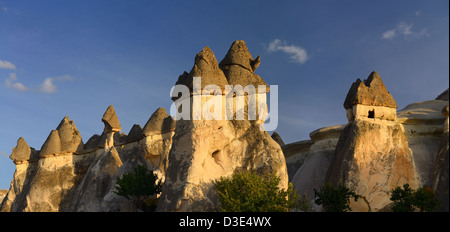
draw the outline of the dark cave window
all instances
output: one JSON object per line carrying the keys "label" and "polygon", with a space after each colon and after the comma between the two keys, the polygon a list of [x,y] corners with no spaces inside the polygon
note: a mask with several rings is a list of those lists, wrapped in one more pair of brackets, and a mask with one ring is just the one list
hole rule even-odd
{"label": "dark cave window", "polygon": [[369,109],[368,114],[368,118],[375,118],[375,111],[373,110],[370,111]]}

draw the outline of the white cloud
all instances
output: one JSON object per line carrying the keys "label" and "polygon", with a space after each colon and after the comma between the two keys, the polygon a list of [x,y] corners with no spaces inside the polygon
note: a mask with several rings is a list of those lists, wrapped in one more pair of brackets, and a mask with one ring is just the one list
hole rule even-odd
{"label": "white cloud", "polygon": [[404,22],[402,22],[397,25],[397,31],[401,34],[407,36],[413,34],[413,31],[412,33],[411,29],[413,26],[413,24],[407,24]]}
{"label": "white cloud", "polygon": [[9,61],[1,60],[0,61],[0,68],[5,69],[11,69],[15,70],[16,68],[16,66],[10,62]]}
{"label": "white cloud", "polygon": [[73,80],[73,77],[66,75],[55,77],[54,78],[50,77],[45,78],[45,79],[42,84],[41,84],[36,88],[30,88],[19,82],[16,73],[11,73],[9,77],[5,81],[5,86],[14,90],[23,92],[30,91],[35,91],[43,93],[47,93],[50,94],[58,92],[58,89],[54,82],[69,81]]}
{"label": "white cloud", "polygon": [[423,29],[417,32],[416,32],[412,30],[413,26],[413,24],[408,24],[404,22],[400,22],[394,29],[391,29],[384,32],[381,37],[383,39],[387,39],[391,40],[396,37],[400,35],[401,35],[405,38],[413,38],[430,37],[430,35],[428,32],[427,28],[423,28]]}
{"label": "white cloud", "polygon": [[39,92],[48,93],[53,93],[57,92],[57,88],[53,83],[53,79],[51,78],[46,78],[42,84],[40,85],[38,90]]}
{"label": "white cloud", "polygon": [[420,10],[419,10],[415,12],[416,17],[417,16],[420,16],[424,13]]}
{"label": "white cloud", "polygon": [[16,81],[18,81],[16,74],[17,73],[11,73],[9,77],[9,78],[6,79],[5,82],[6,87],[19,91],[28,91],[29,89],[21,83]]}
{"label": "white cloud", "polygon": [[269,43],[267,50],[269,52],[273,52],[280,51],[290,55],[290,60],[296,63],[303,64],[308,60],[308,56],[307,51],[303,48],[298,46],[292,45],[286,45],[286,42],[278,39],[276,39]]}
{"label": "white cloud", "polygon": [[383,33],[382,36],[383,39],[393,39],[396,35],[396,30],[394,29],[390,30],[389,30]]}

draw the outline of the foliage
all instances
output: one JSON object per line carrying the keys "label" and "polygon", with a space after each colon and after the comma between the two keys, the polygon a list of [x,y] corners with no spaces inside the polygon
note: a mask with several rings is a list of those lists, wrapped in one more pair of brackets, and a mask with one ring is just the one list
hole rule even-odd
{"label": "foliage", "polygon": [[315,203],[324,207],[325,211],[330,212],[342,212],[351,211],[350,204],[350,198],[353,197],[357,201],[360,196],[353,191],[345,187],[344,185],[340,184],[335,188],[331,183],[327,183],[323,188],[322,186],[318,192],[315,188],[314,190],[315,194]]}
{"label": "foliage", "polygon": [[157,181],[157,175],[156,175],[144,165],[137,165],[133,171],[125,174],[121,177],[117,177],[117,183],[116,188],[114,192],[118,195],[126,198],[132,202],[137,209],[143,206],[144,200],[149,197],[155,194],[159,194],[161,191],[162,185],[160,180]]}
{"label": "foliage", "polygon": [[394,212],[413,212],[417,209],[421,212],[427,211],[431,211],[437,206],[438,202],[434,195],[434,193],[432,189],[428,187],[422,187],[416,190],[411,189],[410,184],[404,184],[403,189],[399,186],[391,191],[391,196],[390,200],[394,202],[391,208]]}
{"label": "foliage", "polygon": [[258,174],[253,171],[235,171],[230,179],[222,177],[214,183],[219,196],[219,200],[221,205],[220,211],[225,212],[287,212],[298,204],[300,197],[294,193],[293,185],[290,183],[288,190],[279,189],[280,178],[273,174],[268,173]]}
{"label": "foliage", "polygon": [[295,190],[292,183],[289,183],[288,191],[289,195],[288,198],[290,202],[290,206],[291,210],[296,211],[305,212],[312,211],[312,206],[310,200],[305,196],[300,196],[300,195],[297,190]]}

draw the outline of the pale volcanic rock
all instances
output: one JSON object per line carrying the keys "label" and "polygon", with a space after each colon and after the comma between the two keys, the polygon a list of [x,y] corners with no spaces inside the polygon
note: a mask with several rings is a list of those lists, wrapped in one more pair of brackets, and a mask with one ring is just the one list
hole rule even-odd
{"label": "pale volcanic rock", "polygon": [[438,154],[439,146],[444,127],[442,126],[447,118],[440,112],[448,103],[448,101],[436,100],[430,100],[410,104],[397,112],[398,116],[397,121],[403,125],[404,129],[404,133],[408,141],[408,144],[413,153],[416,170],[422,186],[432,186],[432,183],[433,173],[429,171],[434,169],[436,156]]}
{"label": "pale volcanic rock", "polygon": [[[380,122],[374,122],[363,120],[357,120],[344,128],[336,148],[335,154],[328,170],[325,182],[331,182],[335,184],[342,182],[346,186],[352,189],[364,199],[368,204],[368,208],[374,211],[378,211],[390,203],[389,191],[398,186],[408,183],[415,189],[418,185],[415,172],[412,152],[408,146],[407,141],[400,124],[388,121]],[[353,209],[357,211],[360,209]]]}
{"label": "pale volcanic rock", "polygon": [[124,174],[126,174],[134,171],[134,168],[140,165],[145,165],[148,169],[152,169],[146,159],[142,155],[138,154],[134,154],[129,157],[125,163],[119,167],[112,178],[112,180],[108,187],[106,193],[103,198],[98,202],[102,202],[99,205],[100,209],[96,211],[108,212],[106,211],[115,212],[132,212],[136,211],[131,201],[122,196],[120,196],[115,193],[116,189],[117,182],[117,178],[122,178]]}
{"label": "pale volcanic rock", "polygon": [[[266,131],[260,131],[260,120],[205,120],[187,120],[181,119],[177,121],[171,149],[168,158],[168,164],[163,189],[157,211],[218,211],[218,196],[214,189],[214,181],[221,177],[228,177],[236,170],[255,170],[259,172],[267,172],[274,173],[281,178],[279,187],[286,189],[288,184],[288,178],[285,158],[279,144],[274,141]],[[220,86],[225,83],[220,74],[220,78],[213,79],[207,84],[214,84]],[[193,70],[198,66],[198,54]],[[210,62],[214,67],[215,71],[216,62]],[[237,82],[233,84],[247,84]],[[239,67],[249,72],[246,68]],[[189,82],[184,83],[189,87]],[[177,85],[181,83],[179,78]]]}
{"label": "pale volcanic rock", "polygon": [[[291,164],[288,162],[289,158],[286,159],[288,163],[288,169],[291,181],[301,196],[305,196],[309,199],[314,199],[314,189],[319,189],[325,182],[326,173],[328,169],[335,152],[336,144],[337,144],[341,133],[345,125],[336,125],[338,126],[323,127],[311,132],[309,135],[311,140],[304,141],[303,144],[307,145],[307,150],[301,147],[297,148],[296,153],[291,157],[297,157],[297,163],[293,163]],[[286,147],[282,149],[285,151]]]}
{"label": "pale volcanic rock", "polygon": [[[157,159],[166,160],[170,149],[173,132],[161,134],[161,130],[154,135],[145,137],[142,133],[143,129],[139,125],[135,125],[130,131],[130,135],[116,133],[112,131],[98,135],[93,135],[84,146],[74,123],[66,116],[56,129],[52,131],[42,147],[42,152],[30,148],[23,138],[19,138],[17,146],[13,150],[11,157],[16,165],[16,169],[8,192],[0,206],[0,212],[48,212],[71,211],[132,211],[128,200],[122,197],[115,196],[112,192],[115,181],[114,177],[120,174],[119,170],[123,163],[127,165],[127,171],[134,164],[143,163],[155,170],[167,167],[167,163],[159,162],[165,164],[152,167],[150,163]],[[152,151],[152,159],[146,160],[149,154],[144,151]],[[153,149],[158,146],[161,149]],[[105,123],[106,128],[110,125]],[[158,172],[164,173],[164,170]]]}
{"label": "pale volcanic rock", "polygon": [[105,150],[96,161],[91,166],[79,185],[73,197],[73,200],[70,207],[70,211],[84,212],[89,211],[93,212],[102,211],[101,206],[104,197],[109,191],[111,182],[113,181],[113,177],[122,164],[122,162],[116,149],[113,147],[109,150]]}
{"label": "pale volcanic rock", "polygon": [[[340,182],[360,195],[363,200],[357,204],[350,205],[353,211],[379,211],[390,203],[390,191],[398,186],[408,183],[414,188],[419,186],[418,176],[415,169],[413,154],[408,145],[403,126],[395,120],[391,120],[374,117],[360,117],[356,115],[354,121],[349,121],[341,133],[336,149],[324,182],[330,182],[336,185]],[[345,108],[354,104],[359,104],[371,106],[381,106],[393,109],[397,107],[392,97],[386,89],[377,72],[372,72],[368,79],[363,83],[358,81],[352,85],[344,104]],[[354,90],[356,85],[358,89]]]}
{"label": "pale volcanic rock", "polygon": [[0,206],[3,200],[6,196],[8,192],[8,190],[0,190]]}

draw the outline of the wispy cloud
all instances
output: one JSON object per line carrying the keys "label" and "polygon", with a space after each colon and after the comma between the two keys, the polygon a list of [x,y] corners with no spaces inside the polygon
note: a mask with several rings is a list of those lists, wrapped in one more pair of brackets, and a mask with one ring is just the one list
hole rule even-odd
{"label": "wispy cloud", "polygon": [[398,36],[402,36],[405,38],[413,38],[430,37],[430,35],[427,28],[424,28],[419,31],[414,31],[412,30],[413,26],[413,24],[409,24],[404,22],[400,22],[395,28],[383,32],[381,38],[384,39],[391,40]]}
{"label": "wispy cloud", "polygon": [[9,88],[13,89],[17,91],[23,91],[21,92],[27,91],[30,89],[26,87],[22,84],[23,83],[18,82],[18,79],[16,73],[10,73],[9,78],[8,77],[5,81],[5,86]]}
{"label": "wispy cloud", "polygon": [[11,69],[15,70],[16,68],[16,66],[10,62],[5,60],[0,60],[0,69]]}
{"label": "wispy cloud", "polygon": [[0,152],[0,156],[3,156],[8,158],[10,156],[5,153],[1,152]]}
{"label": "wispy cloud", "polygon": [[290,55],[290,60],[296,63],[303,64],[308,60],[308,56],[307,51],[303,48],[298,46],[292,45],[287,45],[286,41],[282,41],[279,39],[274,39],[273,41],[268,44],[267,51],[270,52],[275,52],[280,51]]}
{"label": "wispy cloud", "polygon": [[5,86],[14,90],[22,92],[32,91],[51,94],[54,93],[58,92],[58,89],[54,82],[69,81],[73,80],[73,77],[67,75],[55,77],[46,77],[42,84],[35,88],[26,87],[25,85],[18,81],[18,79],[16,73],[11,73],[9,77],[5,81]]}

